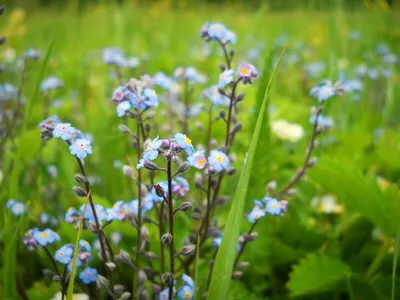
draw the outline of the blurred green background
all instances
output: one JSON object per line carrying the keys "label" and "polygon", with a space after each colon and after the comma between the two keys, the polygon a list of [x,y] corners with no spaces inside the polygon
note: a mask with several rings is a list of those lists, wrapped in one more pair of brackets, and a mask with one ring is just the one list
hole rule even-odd
{"label": "blurred green background", "polygon": [[[5,177],[1,180],[1,211],[7,199],[14,198],[27,203],[30,213],[20,220],[4,210],[1,219],[1,272],[0,295],[4,291],[17,298],[14,277],[23,283],[31,299],[50,299],[59,287],[42,278],[41,269],[50,267],[42,253],[27,253],[19,240],[12,239],[35,225],[41,212],[45,211],[61,220],[68,207],[81,205],[83,201],[74,195],[71,189],[77,169],[66,147],[54,140],[43,146],[36,128],[48,109],[94,137],[94,155],[86,162],[89,173],[94,179],[93,191],[96,202],[108,206],[120,199],[128,200],[132,198],[120,168],[134,152],[117,128],[121,121],[116,117],[114,105],[108,100],[118,83],[102,60],[102,48],[110,46],[121,47],[127,54],[138,57],[142,62],[137,69],[124,71],[125,79],[145,73],[153,75],[160,70],[171,76],[176,66],[193,66],[209,77],[209,84],[217,82],[219,74],[218,65],[223,59],[216,44],[207,48],[197,34],[205,21],[223,22],[238,35],[238,42],[235,46],[235,64],[250,59],[250,50],[259,51],[251,59],[260,72],[270,69],[285,42],[288,46],[285,60],[272,91],[269,120],[265,122],[259,145],[246,206],[246,212],[253,206],[252,199],[261,199],[265,194],[265,185],[273,179],[282,184],[289,179],[302,162],[311,131],[308,121],[310,108],[316,101],[307,94],[310,88],[324,78],[337,79],[342,71],[352,77],[354,68],[363,64],[381,67],[376,48],[385,43],[396,56],[400,53],[400,15],[395,3],[387,1],[170,1],[4,1],[8,11],[0,19],[0,27],[7,40],[0,53],[5,70],[1,75],[1,82],[19,83],[19,71],[16,61],[29,46],[41,51],[43,58],[29,66],[24,93],[33,110],[16,140],[17,152],[7,147],[0,168]],[[297,187],[297,194],[289,201],[289,211],[284,218],[264,218],[258,227],[259,238],[248,246],[243,258],[250,263],[241,280],[232,282],[230,299],[393,299],[392,282],[398,283],[400,277],[392,274],[396,238],[400,217],[400,194],[397,186],[400,181],[400,108],[399,65],[392,64],[390,77],[379,76],[376,80],[365,78],[359,101],[353,101],[354,95],[347,94],[328,103],[326,113],[335,119],[335,127],[322,137],[316,152],[320,162]],[[255,111],[268,78],[264,77],[243,90],[247,93],[238,117],[245,125],[233,148],[239,160],[244,157],[257,115]],[[282,118],[304,127],[304,137],[295,143],[282,140],[271,132],[268,125]],[[64,81],[64,87],[53,94],[50,108],[46,108],[46,98],[36,90],[40,80],[51,75],[57,76]],[[118,223],[107,227],[108,232],[121,231],[125,238],[117,248],[130,249],[136,234],[129,225]],[[64,242],[74,242],[77,233],[65,222],[56,226]],[[314,78],[305,73],[304,66],[317,61],[325,62],[325,69]],[[187,235],[192,219],[179,216],[177,229],[180,241]],[[322,205],[312,205],[313,200],[331,195],[335,200],[335,209],[330,211]],[[202,259],[198,285],[203,288],[211,252]],[[172,134],[163,132],[164,118],[159,116],[154,119],[154,135]],[[195,128],[193,120],[193,144],[204,144],[204,134]],[[58,172],[56,179],[47,170],[49,165],[56,165]],[[237,179],[236,174],[224,187],[226,194]],[[201,101],[198,96],[205,85],[195,87],[195,102]],[[215,129],[216,139],[222,139],[224,129]],[[353,40],[348,35],[356,29],[361,37]],[[220,208],[218,212],[224,220],[228,210]],[[250,227],[243,217],[243,233]],[[206,123],[206,115],[201,114],[197,121]],[[155,229],[150,238],[158,239]],[[89,233],[84,238],[94,239]]]}

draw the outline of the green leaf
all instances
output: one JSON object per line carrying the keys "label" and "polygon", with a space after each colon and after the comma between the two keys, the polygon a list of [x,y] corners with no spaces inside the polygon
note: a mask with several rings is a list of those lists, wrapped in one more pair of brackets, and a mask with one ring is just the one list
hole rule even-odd
{"label": "green leaf", "polygon": [[285,48],[281,54],[280,58],[267,87],[265,91],[263,104],[260,110],[257,122],[247,155],[242,167],[242,170],[236,190],[232,200],[232,204],[223,234],[222,243],[218,251],[208,294],[208,299],[226,299],[231,278],[234,261],[236,254],[236,247],[240,229],[240,221],[242,220],[244,208],[244,203],[247,196],[247,191],[249,184],[251,173],[253,163],[263,120],[267,106],[269,94],[273,82],[275,78],[285,51]]}
{"label": "green leaf", "polygon": [[319,253],[315,254],[311,254],[297,265],[293,267],[293,271],[290,275],[290,280],[287,285],[289,289],[294,296],[324,292],[334,289],[340,281],[346,278],[350,272],[350,268],[345,263],[338,259],[329,256],[323,253]]}
{"label": "green leaf", "polygon": [[358,212],[372,222],[386,234],[392,237],[396,236],[398,227],[398,221],[400,218],[400,202],[396,199],[400,199],[400,192],[394,187],[389,185],[385,191],[380,190],[374,177],[370,177],[363,175],[361,171],[351,163],[325,158],[318,161],[318,167],[309,170],[309,176],[323,187],[327,191],[336,194],[338,198],[347,208]]}
{"label": "green leaf", "polygon": [[86,211],[87,206],[89,202],[90,192],[89,190],[89,193],[87,197],[86,202],[83,209],[82,214],[79,221],[79,226],[76,240],[73,258],[72,263],[72,269],[69,282],[67,294],[67,300],[72,300],[73,296],[74,282],[76,274],[76,265],[77,257],[79,250],[79,244],[81,237],[83,225],[83,217]]}
{"label": "green leaf", "polygon": [[392,290],[391,299],[394,300],[395,300],[395,296],[396,280],[396,275],[398,258],[400,245],[400,225],[399,227],[395,244],[395,248],[393,260],[392,275]]}

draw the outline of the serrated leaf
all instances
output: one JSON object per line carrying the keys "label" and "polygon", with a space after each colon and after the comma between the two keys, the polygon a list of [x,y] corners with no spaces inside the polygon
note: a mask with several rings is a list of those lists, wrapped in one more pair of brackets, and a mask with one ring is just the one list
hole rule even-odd
{"label": "serrated leaf", "polygon": [[317,168],[314,168],[309,171],[309,176],[329,192],[336,194],[339,201],[343,203],[346,207],[359,213],[364,216],[372,222],[386,234],[393,237],[397,234],[398,222],[400,218],[400,192],[394,187],[388,186],[384,192],[378,188],[375,178],[371,178],[363,175],[361,171],[352,165],[345,162],[324,158],[319,161]]}
{"label": "serrated leaf", "polygon": [[312,254],[300,262],[298,265],[294,266],[292,273],[290,275],[290,280],[287,285],[289,289],[294,296],[324,292],[334,289],[339,282],[344,279],[351,271],[349,267],[345,263],[338,259],[329,256],[323,253],[318,253],[316,254]]}
{"label": "serrated leaf", "polygon": [[262,124],[267,106],[267,101],[272,84],[275,78],[285,51],[285,48],[281,54],[280,58],[267,87],[265,91],[263,104],[260,110],[256,126],[250,144],[246,159],[243,164],[238,184],[232,200],[232,204],[223,234],[222,243],[218,251],[214,269],[208,294],[208,299],[224,299],[227,297],[234,261],[236,254],[236,247],[240,229],[240,221],[242,220],[244,208],[244,203],[247,196],[247,191],[249,184],[251,172]]}

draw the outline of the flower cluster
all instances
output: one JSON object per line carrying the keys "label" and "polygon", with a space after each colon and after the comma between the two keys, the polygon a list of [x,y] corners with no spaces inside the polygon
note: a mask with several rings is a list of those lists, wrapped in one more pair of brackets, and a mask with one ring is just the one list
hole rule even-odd
{"label": "flower cluster", "polygon": [[249,222],[252,223],[256,222],[267,214],[270,214],[276,216],[283,216],[287,209],[287,204],[289,203],[285,200],[280,201],[274,198],[269,197],[265,197],[261,200],[263,201],[254,200],[254,206],[250,213],[249,213],[247,217]]}
{"label": "flower cluster", "polygon": [[9,200],[8,200],[6,204],[6,207],[9,208],[13,215],[17,216],[21,216],[25,211],[25,205],[21,202],[17,201],[13,199]]}
{"label": "flower cluster", "polygon": [[140,111],[144,111],[152,107],[157,107],[159,103],[158,102],[158,98],[156,92],[151,88],[150,81],[147,81],[145,86],[139,90],[132,91],[132,89],[127,86],[123,85],[119,86],[113,93],[112,97],[112,101],[118,103],[116,110],[119,117],[123,117],[132,109],[136,110],[139,106]]}
{"label": "flower cluster", "polygon": [[27,249],[31,251],[36,249],[38,245],[45,247],[46,246],[52,244],[57,241],[61,240],[59,235],[52,230],[48,228],[42,231],[41,232],[38,228],[34,228],[25,233],[25,235],[23,241],[24,245]]}
{"label": "flower cluster", "polygon": [[222,89],[226,86],[234,82],[235,78],[234,80],[235,75],[237,76],[238,80],[240,80],[245,84],[252,83],[252,80],[258,76],[258,74],[257,70],[252,64],[248,63],[243,63],[239,65],[236,74],[233,70],[229,69],[224,70],[224,71],[219,77],[218,88]]}
{"label": "flower cluster", "polygon": [[56,138],[60,138],[68,143],[70,152],[73,156],[74,155],[80,159],[83,159],[87,157],[87,155],[92,153],[91,140],[86,137],[81,131],[73,127],[68,123],[62,123],[58,117],[59,116],[53,116],[41,122],[38,127],[41,133],[41,137],[45,140],[48,140],[54,137]]}
{"label": "flower cluster", "polygon": [[56,77],[52,76],[43,80],[40,86],[40,88],[43,92],[48,91],[54,90],[59,88],[63,86],[64,85],[63,81],[62,81]]}
{"label": "flower cluster", "polygon": [[228,29],[227,28],[224,24],[220,23],[212,23],[206,22],[202,27],[200,31],[200,35],[203,39],[207,41],[214,40],[219,42],[225,45],[226,44],[230,43],[232,44],[236,44],[237,40],[236,34]]}
{"label": "flower cluster", "polygon": [[337,82],[334,84],[329,80],[325,80],[318,85],[314,87],[310,90],[310,95],[316,98],[321,102],[323,102],[334,96],[343,94],[343,86],[341,82]]}
{"label": "flower cluster", "polygon": [[[55,252],[55,260],[60,263],[68,266],[69,270],[73,269],[72,268],[72,263],[75,247],[75,245],[71,244],[64,245]],[[91,255],[92,248],[88,242],[84,240],[79,240],[79,246],[77,254],[76,267],[80,267],[89,263],[92,259],[92,253]]]}
{"label": "flower cluster", "polygon": [[139,58],[133,57],[126,57],[124,53],[120,48],[114,47],[110,47],[108,48],[104,48],[103,51],[103,60],[105,64],[110,65],[114,65],[119,67],[130,68],[135,68],[139,66],[140,62]]}

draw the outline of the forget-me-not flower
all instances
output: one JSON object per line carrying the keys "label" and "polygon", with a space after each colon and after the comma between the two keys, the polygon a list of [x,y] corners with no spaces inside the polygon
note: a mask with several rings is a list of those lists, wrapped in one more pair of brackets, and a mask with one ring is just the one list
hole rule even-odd
{"label": "forget-me-not flower", "polygon": [[87,155],[92,153],[91,141],[87,139],[81,138],[80,139],[76,139],[70,146],[69,148],[70,152],[72,155],[76,155],[79,159],[83,159],[87,157]]}

